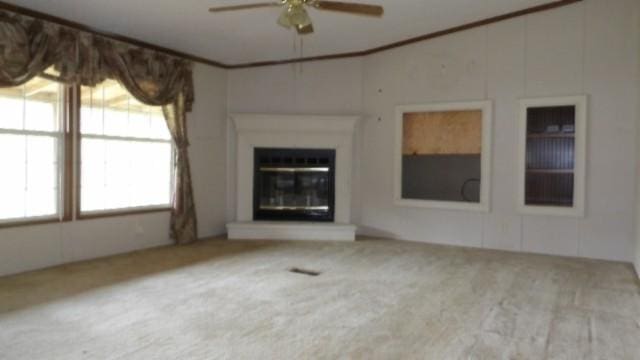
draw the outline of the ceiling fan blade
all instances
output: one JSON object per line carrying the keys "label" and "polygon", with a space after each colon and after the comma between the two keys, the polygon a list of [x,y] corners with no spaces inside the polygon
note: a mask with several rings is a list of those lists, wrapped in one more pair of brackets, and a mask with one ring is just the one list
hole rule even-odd
{"label": "ceiling fan blade", "polygon": [[296,29],[298,33],[298,34],[303,35],[313,33],[314,31],[313,25],[310,22],[310,24],[302,26],[297,26]]}
{"label": "ceiling fan blade", "polygon": [[344,12],[362,15],[375,16],[382,16],[384,12],[384,8],[381,6],[365,4],[334,1],[322,0],[316,0],[309,4],[317,9],[324,10],[333,11]]}
{"label": "ceiling fan blade", "polygon": [[221,12],[228,11],[243,10],[259,8],[270,7],[278,7],[282,6],[282,2],[267,2],[263,3],[258,3],[242,5],[226,6],[217,7],[213,7],[208,10],[211,12]]}

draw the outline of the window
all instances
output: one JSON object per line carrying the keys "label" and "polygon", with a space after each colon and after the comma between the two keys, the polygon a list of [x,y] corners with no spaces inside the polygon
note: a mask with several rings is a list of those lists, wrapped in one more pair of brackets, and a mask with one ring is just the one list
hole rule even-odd
{"label": "window", "polygon": [[[52,81],[48,75],[35,78],[21,86],[0,89],[0,165],[3,171],[0,177],[0,226],[43,221],[72,220],[75,199],[77,214],[91,216],[109,215],[119,212],[162,210],[169,208],[173,185],[173,146],[161,108],[144,105],[137,101],[115,81],[108,80],[96,87],[71,88]],[[78,94],[80,101],[71,101],[71,96]]]}
{"label": "window", "polygon": [[161,108],[144,105],[137,101],[116,81],[108,80],[94,88],[81,87],[80,138],[80,208],[81,214],[127,209],[166,208],[170,203],[173,175],[173,151],[171,139]]}
{"label": "window", "polygon": [[488,211],[489,205],[489,191],[491,136],[491,103],[486,101],[478,102],[452,103],[403,106],[397,107],[395,201],[399,205],[452,209]]}
{"label": "window", "polygon": [[58,83],[41,77],[36,77],[22,86],[7,88],[0,88],[0,164],[2,171],[0,178],[0,223],[39,219],[58,218],[61,213],[61,194],[62,174],[60,170],[63,158],[63,105],[64,87]]}
{"label": "window", "polygon": [[521,212],[545,214],[582,216],[584,209],[584,175],[586,131],[586,97],[571,97],[521,100],[520,141],[519,204]]}

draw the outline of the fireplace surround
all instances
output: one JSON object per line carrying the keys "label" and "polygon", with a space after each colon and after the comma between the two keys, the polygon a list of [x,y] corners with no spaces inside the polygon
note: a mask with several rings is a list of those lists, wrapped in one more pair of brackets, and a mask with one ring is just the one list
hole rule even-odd
{"label": "fireplace surround", "polygon": [[[354,160],[355,154],[355,134],[359,116],[339,116],[280,114],[255,114],[238,113],[230,115],[230,138],[228,159],[229,175],[228,181],[229,201],[229,210],[235,213],[235,219],[227,224],[228,235],[229,239],[274,239],[351,241],[355,239],[356,226],[351,223],[352,205],[352,195],[358,197],[358,188],[353,185],[352,179],[357,173],[357,164]],[[265,218],[254,212],[256,179],[255,173],[256,161],[256,149],[284,149],[300,151],[327,150],[333,152],[334,195],[327,198],[335,200],[332,207],[333,216],[324,218],[286,219]],[[306,207],[307,194],[297,198]],[[277,205],[279,201],[278,196],[273,196],[273,204]],[[314,200],[312,196],[308,199],[312,205]]]}

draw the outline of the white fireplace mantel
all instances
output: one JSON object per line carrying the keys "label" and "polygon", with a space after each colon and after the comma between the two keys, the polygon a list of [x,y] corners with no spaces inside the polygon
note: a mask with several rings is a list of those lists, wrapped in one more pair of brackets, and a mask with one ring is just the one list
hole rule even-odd
{"label": "white fireplace mantel", "polygon": [[[230,239],[239,234],[234,229],[255,229],[255,236],[250,236],[246,230],[242,232],[241,238],[264,238],[265,232],[260,232],[260,226],[273,226],[273,223],[253,222],[253,190],[254,148],[271,148],[336,149],[335,177],[335,202],[334,223],[325,227],[334,235],[326,237],[336,241],[335,230],[337,225],[346,226],[341,229],[351,229],[349,236],[343,236],[344,240],[352,240],[355,236],[355,226],[349,225],[351,220],[351,200],[353,149],[354,133],[359,116],[331,116],[309,115],[247,114],[230,114],[236,130],[236,182],[236,222],[227,225]],[[314,235],[307,238],[318,239],[323,230],[322,223],[315,223],[313,227],[307,226],[311,223],[282,223],[279,227],[278,236],[283,239],[292,238],[303,240],[304,234],[300,229],[312,230]],[[289,237],[285,231],[288,226],[291,230]]]}

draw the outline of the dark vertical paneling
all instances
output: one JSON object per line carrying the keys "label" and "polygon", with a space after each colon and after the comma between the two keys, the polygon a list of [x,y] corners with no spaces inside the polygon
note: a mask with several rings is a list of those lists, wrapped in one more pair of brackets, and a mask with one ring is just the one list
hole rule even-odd
{"label": "dark vertical paneling", "polygon": [[554,106],[552,107],[540,107],[527,109],[527,118],[526,169],[525,190],[525,201],[526,205],[573,206],[575,154],[575,106]]}

